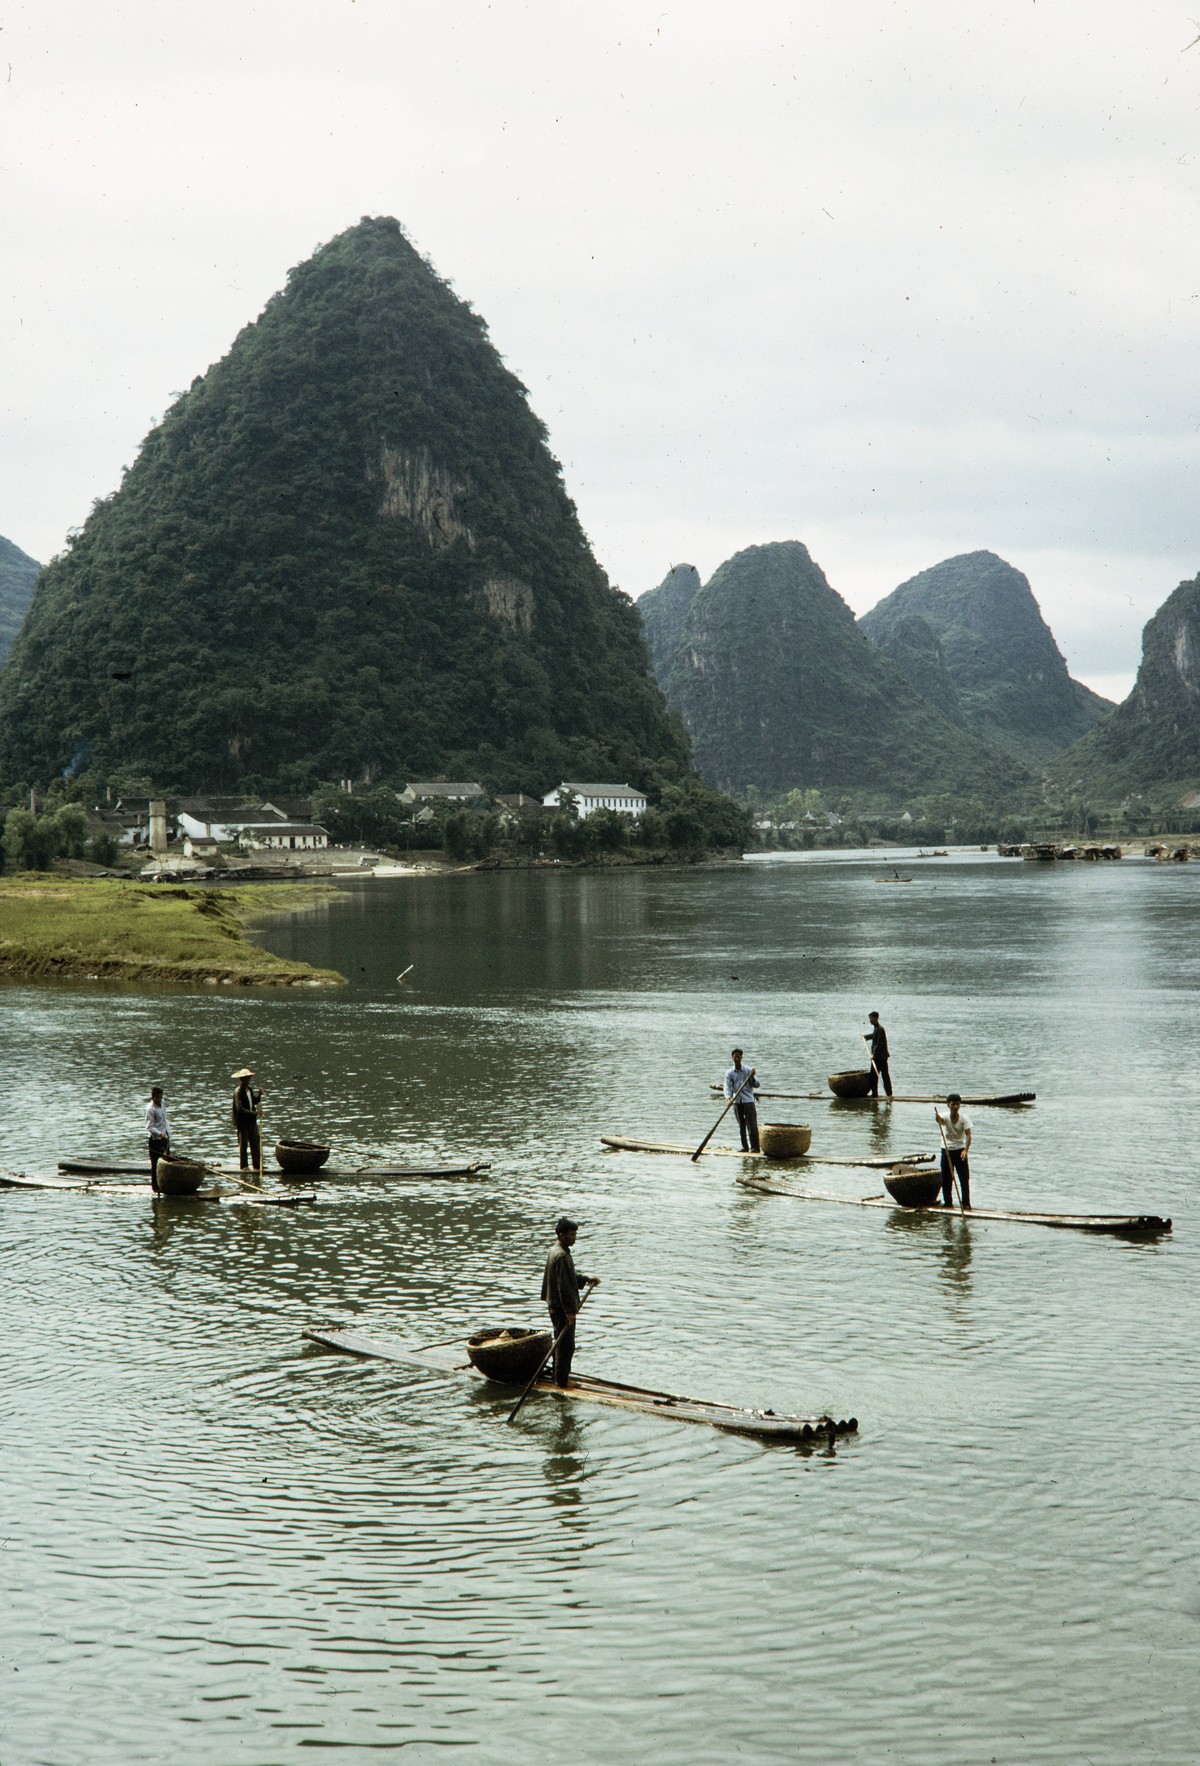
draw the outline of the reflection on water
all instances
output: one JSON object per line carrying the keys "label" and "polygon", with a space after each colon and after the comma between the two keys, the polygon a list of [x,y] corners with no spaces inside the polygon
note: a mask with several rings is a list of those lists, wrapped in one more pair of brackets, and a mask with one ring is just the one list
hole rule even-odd
{"label": "reflection on water", "polygon": [[[609,1764],[848,1757],[922,1766],[1195,1758],[1195,1577],[1189,1564],[1191,1365],[1200,1284],[1188,1227],[1191,1177],[1178,1155],[1198,1053],[1192,867],[1025,867],[975,859],[918,866],[905,888],[876,888],[877,865],[763,864],[688,872],[571,873],[356,882],[345,901],[269,928],[273,946],[353,977],[338,997],[6,990],[0,1028],[1,1164],[45,1171],[67,1150],[140,1156],[143,1094],[162,1078],[180,1147],[229,1159],[228,1074],[246,1062],[265,1086],[269,1133],[329,1138],[337,1165],[491,1157],[486,1182],[321,1179],[319,1204],[292,1210],[163,1205],[81,1194],[0,1193],[4,1650],[3,1759],[66,1766],[302,1760],[315,1750],[520,1763],[564,1753]],[[717,1113],[707,1088],[742,1041],[768,1089],[820,1091],[871,1007],[887,1022],[898,1092],[1038,1090],[1034,1111],[974,1111],[973,1190],[981,1204],[1173,1212],[1181,1231],[1157,1246],[789,1199],[739,1188],[740,1160],[601,1153],[602,1131],[696,1144]],[[488,1323],[543,1323],[537,1288],[555,1217],[581,1220],[580,1263],[605,1278],[581,1326],[582,1371],[767,1408],[858,1415],[860,1437],[806,1454],[617,1410],[536,1398],[507,1426],[513,1395],[401,1365],[356,1361],[302,1344],[303,1326],[324,1319],[427,1344]],[[932,1151],[930,1107],[818,1101],[777,1106],[813,1127],[814,1149],[845,1157]],[[881,1193],[881,1173],[824,1167],[805,1181],[851,1196]]]}

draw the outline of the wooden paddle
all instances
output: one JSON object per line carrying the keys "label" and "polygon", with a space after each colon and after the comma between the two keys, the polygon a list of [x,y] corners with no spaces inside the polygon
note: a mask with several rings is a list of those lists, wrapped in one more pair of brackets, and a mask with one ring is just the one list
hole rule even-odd
{"label": "wooden paddle", "polygon": [[[555,1351],[562,1337],[571,1326],[573,1320],[568,1322],[556,1336],[547,1355],[532,1377],[515,1405],[506,1418],[506,1423],[512,1423],[537,1381],[552,1362]],[[595,1283],[590,1281],[586,1285],[586,1290],[580,1301],[580,1310],[586,1302]]]}
{"label": "wooden paddle", "polygon": [[750,1069],[746,1077],[728,1101],[717,1120],[691,1157],[692,1162],[696,1163],[727,1113],[737,1101],[745,1087],[753,1081],[756,1069]]}
{"label": "wooden paddle", "polygon": [[935,1119],[938,1124],[949,1171],[951,1175],[953,1189],[958,1198],[960,1213],[965,1212],[962,1197],[961,1187],[959,1183],[957,1173],[946,1138],[943,1121],[935,1105]]}

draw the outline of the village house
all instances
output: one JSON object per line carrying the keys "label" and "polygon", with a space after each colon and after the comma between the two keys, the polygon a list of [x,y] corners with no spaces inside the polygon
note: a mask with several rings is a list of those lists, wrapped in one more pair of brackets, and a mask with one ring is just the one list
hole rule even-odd
{"label": "village house", "polygon": [[473,807],[481,807],[486,794],[481,784],[474,782],[455,782],[434,781],[406,783],[404,791],[397,793],[398,800],[407,805],[423,802],[434,801],[469,804]]}
{"label": "village house", "polygon": [[573,800],[576,817],[582,819],[599,809],[611,809],[617,813],[637,817],[645,813],[648,802],[646,795],[628,784],[564,782],[543,797],[543,806],[553,809],[562,807],[565,800]]}

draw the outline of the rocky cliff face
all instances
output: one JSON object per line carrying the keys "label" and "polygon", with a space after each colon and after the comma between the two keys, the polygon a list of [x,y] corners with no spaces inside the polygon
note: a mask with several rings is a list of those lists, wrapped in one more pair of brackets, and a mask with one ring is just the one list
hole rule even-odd
{"label": "rocky cliff face", "polygon": [[1105,795],[1135,791],[1152,793],[1164,787],[1200,785],[1200,576],[1181,583],[1144,627],[1142,657],[1134,687],[1128,698],[1063,756],[1056,773],[1065,785]]}
{"label": "rocky cliff face", "polygon": [[484,777],[503,789],[541,792],[562,777],[627,779],[642,786],[687,775],[688,745],[649,672],[638,614],[593,558],[540,423],[473,312],[412,248],[395,220],[367,219],[315,253],[149,435],[119,491],[96,508],[69,551],[44,571],[24,629],[0,682],[0,780],[42,782],[72,761],[105,775],[188,789],[307,789],[317,778]]}
{"label": "rocky cliff face", "polygon": [[40,564],[7,539],[0,537],[0,664],[11,649],[32,599],[35,581],[41,568]]}
{"label": "rocky cliff face", "polygon": [[701,579],[695,567],[689,564],[681,564],[672,567],[659,586],[642,595],[636,603],[643,627],[655,676],[662,682],[668,666],[682,640],[688,613],[701,588]]}
{"label": "rocky cliff face", "polygon": [[[1071,677],[1024,575],[991,552],[979,551],[949,559],[900,585],[859,621],[868,637],[897,662],[920,693],[942,707],[948,676],[966,727],[1032,765],[1055,756],[1080,737],[1112,706]],[[908,621],[921,619],[939,647],[940,658],[931,657],[925,639],[916,640]]]}
{"label": "rocky cliff face", "polygon": [[669,703],[679,711],[692,737],[697,767],[710,782],[740,795],[751,785],[771,794],[795,787],[868,790],[893,799],[907,792],[985,792],[993,798],[1028,786],[1028,776],[1019,764],[955,726],[934,707],[918,702],[901,671],[862,635],[849,608],[798,541],[750,547],[725,563],[690,603],[682,635],[663,680]]}

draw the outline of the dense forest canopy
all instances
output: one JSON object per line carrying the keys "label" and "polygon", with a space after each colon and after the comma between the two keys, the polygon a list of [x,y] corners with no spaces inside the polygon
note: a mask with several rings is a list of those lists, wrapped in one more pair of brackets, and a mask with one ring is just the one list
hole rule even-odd
{"label": "dense forest canopy", "polygon": [[0,535],[0,663],[9,654],[32,598],[35,583],[41,565],[12,542]]}
{"label": "dense forest canopy", "polygon": [[565,776],[627,780],[652,791],[689,773],[688,740],[650,675],[637,612],[597,565],[523,387],[504,366],[479,318],[417,254],[394,219],[365,219],[302,263],[223,359],[190,386],[148,436],[117,493],[97,505],[67,551],[46,568],[0,684],[0,782],[41,784],[66,769],[151,782],[161,790],[305,789],[321,778],[481,777],[498,789],[541,792]]}

